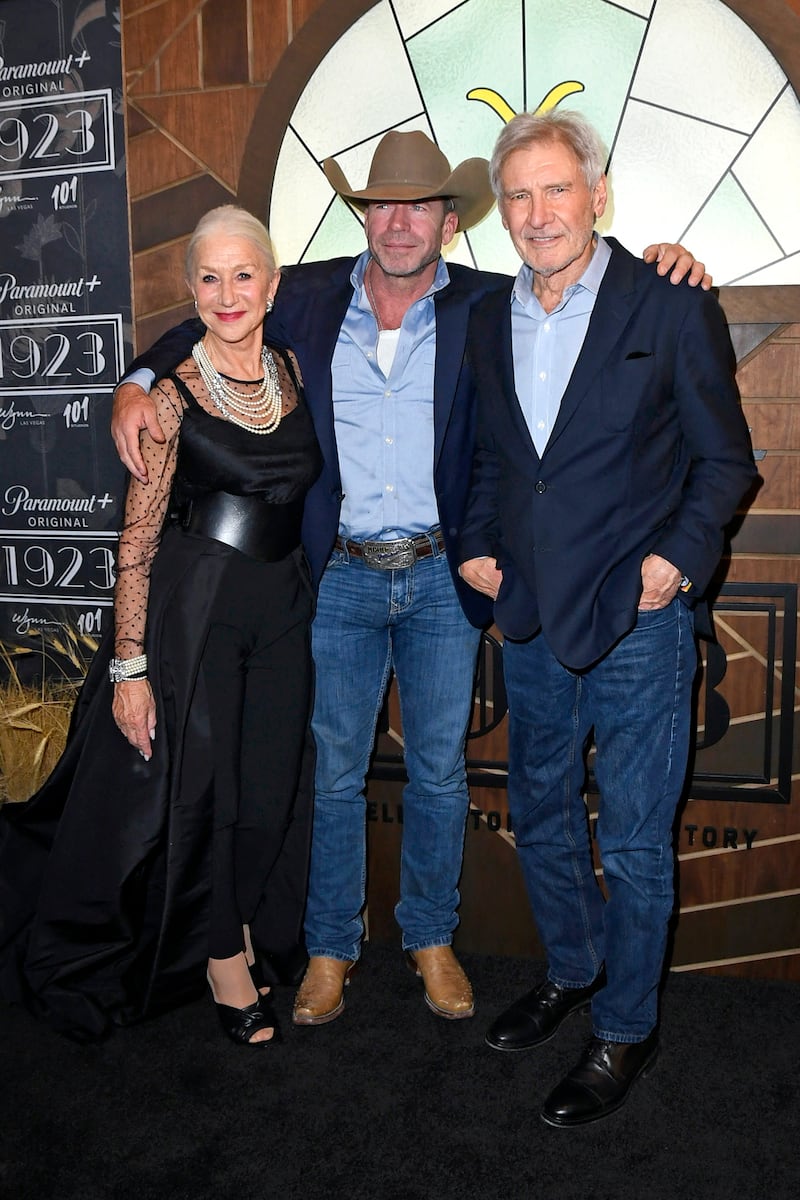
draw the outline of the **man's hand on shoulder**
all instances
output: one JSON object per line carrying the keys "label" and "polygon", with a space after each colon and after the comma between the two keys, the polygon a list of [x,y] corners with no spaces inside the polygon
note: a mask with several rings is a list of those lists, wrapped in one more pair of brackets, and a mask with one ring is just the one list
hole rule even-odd
{"label": "man's hand on shoulder", "polygon": [[115,390],[111,424],[111,432],[120,459],[133,476],[143,483],[148,483],[148,475],[140,449],[140,433],[145,429],[156,443],[164,443],[165,437],[157,418],[155,404],[149,395],[137,383],[123,382]]}
{"label": "man's hand on shoulder", "polygon": [[463,562],[459,568],[459,574],[471,587],[495,600],[503,577],[502,571],[497,568],[496,559],[489,557],[479,557]]}
{"label": "man's hand on shoulder", "polygon": [[695,259],[693,255],[680,244],[660,243],[647,246],[643,254],[644,261],[649,264],[655,262],[657,273],[664,276],[671,272],[669,277],[672,284],[677,284],[688,274],[688,284],[694,287],[699,285],[706,291],[710,289],[713,281],[711,275],[705,272],[705,264]]}

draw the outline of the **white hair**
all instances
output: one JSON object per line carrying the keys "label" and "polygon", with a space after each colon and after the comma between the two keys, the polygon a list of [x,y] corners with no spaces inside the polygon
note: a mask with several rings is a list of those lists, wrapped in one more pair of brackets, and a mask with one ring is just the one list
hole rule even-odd
{"label": "white hair", "polygon": [[277,268],[273,245],[265,225],[248,211],[237,205],[228,204],[212,208],[200,218],[192,234],[186,250],[185,263],[186,279],[191,281],[196,265],[197,248],[201,240],[212,234],[219,233],[248,240],[253,245],[265,262],[271,275]]}
{"label": "white hair", "polygon": [[493,191],[498,200],[502,199],[502,171],[506,161],[513,152],[538,144],[561,142],[575,154],[590,192],[594,188],[604,173],[607,160],[607,153],[599,136],[591,124],[579,113],[568,110],[553,110],[542,114],[523,112],[511,119],[498,136],[490,163],[490,178]]}

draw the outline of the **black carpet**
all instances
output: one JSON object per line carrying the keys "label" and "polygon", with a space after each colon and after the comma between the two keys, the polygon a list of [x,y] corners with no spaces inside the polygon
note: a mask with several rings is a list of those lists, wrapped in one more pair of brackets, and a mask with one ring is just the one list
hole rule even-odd
{"label": "black carpet", "polygon": [[0,1194],[4,1200],[263,1200],[286,1197],[310,1200],[457,1200],[540,1197],[544,1200],[796,1200],[800,1192],[800,986],[682,975],[670,976],[662,1001],[662,1052],[654,1072],[638,1082],[626,1107],[603,1122],[572,1131],[550,1129],[537,1116],[543,1098],[574,1061],[588,1033],[588,1018],[573,1015],[549,1044],[526,1054],[501,1054],[485,1046],[482,1034],[495,1012],[539,978],[542,968],[526,960],[464,956],[480,1004],[475,1019],[448,1023],[426,1010],[419,982],[405,969],[398,950],[368,945],[341,1018],[323,1027],[296,1030],[290,1024],[291,991],[281,988],[277,999],[284,1026],[283,1044],[262,1051],[236,1047],[223,1038],[209,1000],[115,1035],[100,1045],[82,1046],[62,1039],[18,1009],[0,1008]]}

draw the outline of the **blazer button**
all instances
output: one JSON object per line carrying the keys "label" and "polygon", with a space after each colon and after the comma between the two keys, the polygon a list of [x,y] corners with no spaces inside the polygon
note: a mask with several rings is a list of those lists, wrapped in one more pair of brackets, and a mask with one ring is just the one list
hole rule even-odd
{"label": "blazer button", "polygon": [[538,480],[535,486],[536,493],[543,494],[546,490],[546,485],[543,480]]}

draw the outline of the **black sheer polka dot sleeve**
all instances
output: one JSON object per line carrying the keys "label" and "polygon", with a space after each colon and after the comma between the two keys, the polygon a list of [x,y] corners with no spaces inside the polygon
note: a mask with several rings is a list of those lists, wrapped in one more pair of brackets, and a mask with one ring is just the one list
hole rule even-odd
{"label": "black sheer polka dot sleeve", "polygon": [[166,379],[155,386],[151,394],[156,406],[157,415],[166,439],[164,444],[155,443],[145,431],[142,435],[141,448],[148,475],[148,483],[144,484],[132,477],[129,481],[123,527],[119,541],[114,609],[115,631],[115,653],[118,658],[127,659],[143,653],[151,567],[159,542],[174,476],[183,404],[173,383]]}

